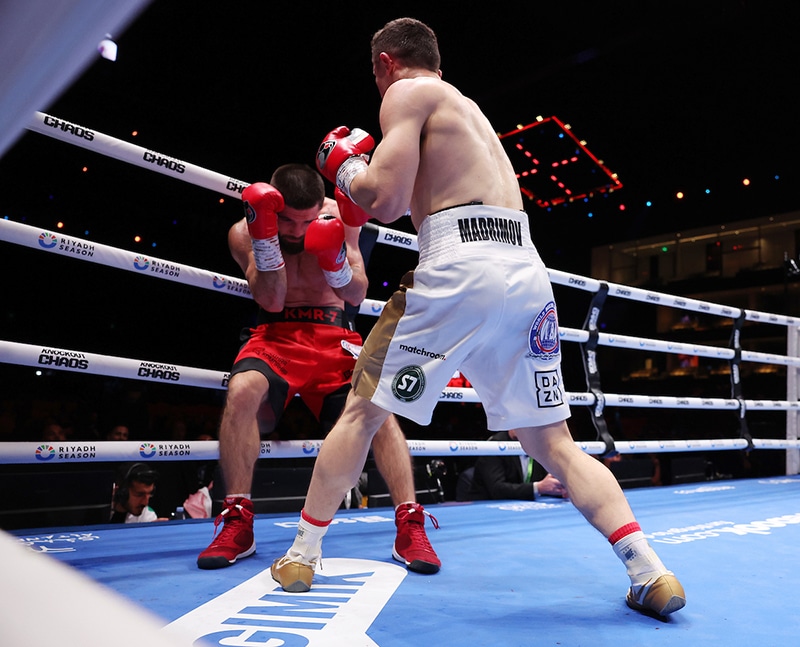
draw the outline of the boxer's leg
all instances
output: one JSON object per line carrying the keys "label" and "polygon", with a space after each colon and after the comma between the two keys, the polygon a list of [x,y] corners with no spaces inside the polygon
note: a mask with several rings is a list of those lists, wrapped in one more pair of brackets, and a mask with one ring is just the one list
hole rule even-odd
{"label": "boxer's leg", "polygon": [[220,522],[224,522],[223,528],[208,547],[197,557],[198,568],[213,569],[230,566],[239,559],[252,555],[256,549],[253,528],[254,508],[250,499],[254,466],[260,451],[260,438],[257,420],[258,411],[269,390],[269,384],[266,377],[257,371],[249,370],[232,376],[229,382],[227,396],[219,430],[220,462],[226,488],[225,507],[215,521],[215,532]]}
{"label": "boxer's leg", "polygon": [[663,564],[644,536],[620,486],[606,466],[577,447],[564,421],[551,425],[518,429],[517,436],[526,453],[538,461],[565,486],[573,503],[589,522],[608,539],[617,555],[626,567],[631,582],[626,601],[631,608],[666,615],[685,606],[685,593],[679,581]]}
{"label": "boxer's leg", "polygon": [[393,558],[405,564],[410,570],[421,573],[430,574],[440,571],[441,563],[430,543],[424,528],[425,516],[431,516],[435,527],[439,527],[437,521],[417,502],[412,463],[405,437],[395,415],[390,415],[373,438],[372,447],[376,464],[388,487],[395,509],[395,521],[397,532],[393,548]]}
{"label": "boxer's leg", "polygon": [[304,592],[310,589],[315,567],[321,556],[321,544],[330,522],[348,490],[356,484],[363,468],[373,437],[390,414],[351,391],[342,415],[324,440],[316,461],[304,508],[301,514],[296,537],[288,552],[273,563],[271,570],[273,578],[280,583],[284,590],[294,592]]}

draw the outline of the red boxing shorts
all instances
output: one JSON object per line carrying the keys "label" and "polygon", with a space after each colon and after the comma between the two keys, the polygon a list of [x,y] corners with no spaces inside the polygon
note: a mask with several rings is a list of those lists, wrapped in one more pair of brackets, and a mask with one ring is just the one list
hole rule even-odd
{"label": "red boxing shorts", "polygon": [[[277,421],[292,398],[299,395],[315,416],[321,420],[321,412],[327,396],[340,391],[344,393],[348,392],[356,357],[345,347],[355,346],[360,348],[362,340],[359,334],[344,327],[346,322],[341,309],[330,307],[288,308],[280,313],[263,313],[266,322],[244,331],[242,344],[231,371],[231,376],[246,371],[255,370],[263,374],[270,383],[268,402]],[[336,418],[345,398],[341,398],[336,411],[329,414]]]}

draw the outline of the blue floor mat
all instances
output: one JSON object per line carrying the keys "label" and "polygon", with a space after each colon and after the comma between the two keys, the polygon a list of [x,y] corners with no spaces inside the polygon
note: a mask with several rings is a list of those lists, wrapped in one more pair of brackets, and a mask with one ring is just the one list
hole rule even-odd
{"label": "blue floor mat", "polygon": [[284,594],[269,575],[270,562],[284,553],[294,538],[297,514],[258,515],[255,524],[258,552],[227,569],[203,571],[196,567],[196,555],[213,539],[213,520],[193,520],[134,525],[12,531],[19,541],[69,565],[134,603],[164,619],[165,631],[188,630],[212,644],[234,646],[300,647],[304,645],[397,647],[412,645],[644,647],[725,644],[732,647],[796,645],[800,634],[800,618],[795,601],[800,560],[800,476],[700,483],[629,490],[625,493],[653,547],[686,588],[687,607],[665,620],[633,612],[623,602],[629,581],[607,542],[583,520],[571,503],[553,499],[441,504],[426,507],[439,521],[439,530],[426,523],[429,537],[444,565],[437,575],[421,575],[407,571],[391,557],[394,529],[392,509],[382,508],[340,512],[324,538],[322,567],[309,594]]}

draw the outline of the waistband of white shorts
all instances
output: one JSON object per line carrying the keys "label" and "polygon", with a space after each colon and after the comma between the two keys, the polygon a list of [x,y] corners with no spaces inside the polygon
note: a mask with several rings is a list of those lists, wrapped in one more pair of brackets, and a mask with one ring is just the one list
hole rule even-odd
{"label": "waistband of white shorts", "polygon": [[479,251],[491,254],[502,253],[512,253],[516,250],[533,249],[527,213],[521,211],[492,205],[470,204],[440,210],[427,216],[423,221],[418,232],[419,260],[420,264],[433,260],[443,260],[449,256],[459,256],[462,252]]}

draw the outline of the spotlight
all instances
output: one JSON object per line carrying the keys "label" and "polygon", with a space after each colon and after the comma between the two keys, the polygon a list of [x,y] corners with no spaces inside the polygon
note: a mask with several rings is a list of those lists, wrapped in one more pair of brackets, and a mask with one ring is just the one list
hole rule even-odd
{"label": "spotlight", "polygon": [[102,57],[115,62],[117,55],[117,45],[111,38],[111,34],[106,34],[104,39],[100,41],[97,48]]}

